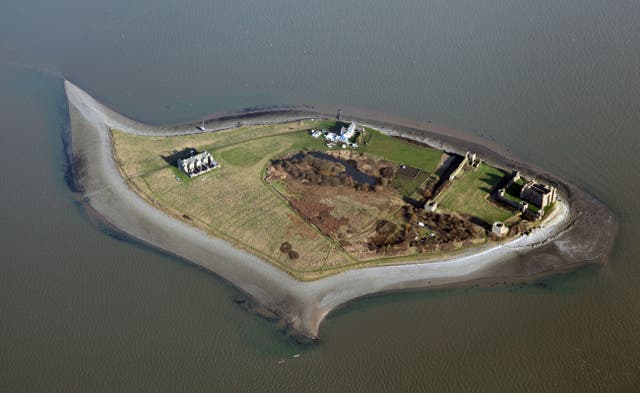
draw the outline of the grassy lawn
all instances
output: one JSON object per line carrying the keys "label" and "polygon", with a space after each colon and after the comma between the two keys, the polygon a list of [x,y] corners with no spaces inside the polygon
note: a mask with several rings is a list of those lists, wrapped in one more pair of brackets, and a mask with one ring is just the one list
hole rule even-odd
{"label": "grassy lawn", "polygon": [[505,198],[514,202],[519,203],[521,202],[521,199],[517,196],[514,195],[507,192],[505,192],[504,196]]}
{"label": "grassy lawn", "polygon": [[360,150],[372,155],[378,156],[393,162],[405,164],[422,170],[431,173],[436,171],[439,162],[442,155],[442,151],[435,149],[421,146],[400,140],[386,135],[374,130],[367,129],[367,132],[373,135],[367,146],[362,146]]}
{"label": "grassy lawn", "polygon": [[556,205],[555,201],[554,203],[548,204],[550,205],[545,206],[544,210],[545,214],[546,215],[554,209]]}
{"label": "grassy lawn", "polygon": [[356,142],[360,145],[364,146],[371,142],[371,141],[373,137],[373,133],[371,132],[359,132]]}
{"label": "grassy lawn", "polygon": [[462,213],[479,219],[490,225],[495,221],[503,221],[512,216],[512,213],[490,202],[487,198],[491,189],[499,183],[504,174],[501,170],[482,163],[475,171],[465,171],[453,181],[449,188],[444,191],[438,198],[438,203],[444,208]]}
{"label": "grassy lawn", "polygon": [[513,182],[505,191],[505,196],[510,199],[512,200],[516,200],[518,203],[520,200],[520,193],[525,182],[523,178],[521,176],[517,181]]}
{"label": "grassy lawn", "polygon": [[[176,217],[209,233],[213,236],[223,238],[259,256],[280,266],[300,278],[323,274],[324,269],[335,269],[355,262],[345,251],[337,250],[332,241],[319,233],[294,213],[280,197],[261,181],[264,171],[270,160],[287,152],[303,149],[326,150],[323,140],[311,138],[306,130],[318,126],[310,121],[273,126],[255,127],[244,127],[240,129],[193,136],[159,137],[143,137],[112,130],[116,158],[125,177],[129,178],[134,189],[155,204]],[[165,160],[168,155],[187,147],[199,150],[206,149],[222,164],[220,168],[192,179],[181,174]],[[292,260],[278,250],[283,241],[289,241],[300,254],[300,258]],[[176,175],[182,180],[177,182]]]}
{"label": "grassy lawn", "polygon": [[252,165],[256,163],[260,160],[260,157],[247,150],[245,147],[239,146],[241,147],[237,147],[223,151],[220,155],[220,159],[226,163],[231,165],[242,166],[248,166]]}
{"label": "grassy lawn", "polygon": [[340,128],[343,126],[348,126],[348,124],[346,123],[339,122],[335,120],[320,120],[315,123],[313,130],[314,129],[324,129],[329,130],[335,132],[339,132]]}
{"label": "grassy lawn", "polygon": [[421,170],[416,176],[412,178],[405,176],[399,174],[392,180],[391,185],[395,188],[404,196],[412,196],[418,187],[424,183],[429,177],[429,173]]}

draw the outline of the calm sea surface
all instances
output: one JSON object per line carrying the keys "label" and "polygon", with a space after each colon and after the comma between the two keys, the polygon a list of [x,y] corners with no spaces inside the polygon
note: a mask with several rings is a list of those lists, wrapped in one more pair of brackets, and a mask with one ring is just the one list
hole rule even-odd
{"label": "calm sea surface", "polygon": [[[550,0],[374,1],[301,1],[297,0],[189,1],[3,0],[0,5],[0,282],[0,392],[308,392],[471,391],[494,392],[631,392],[640,390],[640,8],[639,1]],[[578,184],[611,207],[620,220],[620,233],[609,265],[599,269],[586,269],[529,286],[504,286],[384,295],[361,300],[333,313],[322,326],[320,344],[300,347],[264,321],[233,304],[237,291],[214,276],[174,258],[106,235],[77,205],[65,183],[61,136],[65,99],[60,75],[66,76],[105,103],[134,118],[153,123],[178,122],[216,112],[264,104],[318,104],[365,109],[420,121],[431,120],[497,141],[518,155]]]}

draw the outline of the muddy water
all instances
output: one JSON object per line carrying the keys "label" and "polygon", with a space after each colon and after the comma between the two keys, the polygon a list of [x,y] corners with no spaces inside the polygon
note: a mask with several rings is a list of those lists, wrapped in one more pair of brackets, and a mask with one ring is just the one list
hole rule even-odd
{"label": "muddy water", "polygon": [[[629,1],[506,2],[466,1],[456,3],[411,1],[400,4],[365,4],[361,2],[192,2],[186,4],[149,2],[6,2],[0,15],[0,62],[21,65],[0,67],[0,88],[2,191],[0,238],[0,392],[305,391],[635,391],[640,381],[640,268],[638,258],[640,172],[637,104],[640,100],[638,3]],[[232,301],[238,292],[215,277],[174,258],[111,237],[78,207],[65,182],[61,139],[63,92],[61,81],[23,67],[64,74],[108,104],[133,117],[155,123],[177,122],[221,111],[264,104],[303,103],[349,108],[364,108],[422,122],[432,121],[457,127],[507,147],[514,154],[578,184],[611,207],[620,219],[620,233],[609,264],[602,269],[585,269],[528,286],[502,285],[377,296],[353,303],[332,314],[323,325],[319,345],[300,348],[265,321],[238,308]]]}
{"label": "muddy water", "polygon": [[[359,170],[356,165],[348,160],[342,159],[338,157],[324,153],[320,152],[310,152],[306,153],[314,157],[333,162],[338,163],[344,167],[344,173],[352,178],[357,183],[365,185],[374,186],[377,182],[377,178],[373,176],[367,174]],[[300,153],[292,157],[297,160],[303,160],[305,153]]]}

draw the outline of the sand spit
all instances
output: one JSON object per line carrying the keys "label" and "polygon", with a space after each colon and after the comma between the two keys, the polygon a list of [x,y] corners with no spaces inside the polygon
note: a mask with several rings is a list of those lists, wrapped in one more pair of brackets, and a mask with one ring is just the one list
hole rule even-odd
{"label": "sand spit", "polygon": [[[506,168],[515,168],[526,174],[533,174],[558,186],[562,202],[554,217],[546,221],[543,227],[532,234],[506,243],[456,256],[447,260],[429,263],[375,267],[349,271],[311,282],[300,282],[268,263],[219,239],[215,239],[196,229],[157,210],[128,188],[112,157],[112,148],[108,131],[110,127],[141,135],[178,135],[200,132],[191,124],[162,127],[146,125],[124,117],[101,104],[72,83],[65,81],[70,124],[68,153],[75,181],[91,209],[102,216],[110,225],[143,242],[186,259],[224,278],[249,296],[253,302],[286,321],[289,327],[305,337],[316,338],[322,321],[330,311],[351,300],[379,292],[456,285],[473,281],[531,280],[541,276],[587,264],[604,262],[612,246],[617,226],[613,216],[606,207],[580,190],[532,167],[497,154],[482,144],[438,132],[437,126],[424,130],[388,124],[383,121],[353,118],[389,133],[421,140],[451,152],[475,151],[487,162]],[[236,127],[239,121],[244,125],[274,123],[329,116],[312,110],[284,109],[221,116],[206,121],[207,132]]]}

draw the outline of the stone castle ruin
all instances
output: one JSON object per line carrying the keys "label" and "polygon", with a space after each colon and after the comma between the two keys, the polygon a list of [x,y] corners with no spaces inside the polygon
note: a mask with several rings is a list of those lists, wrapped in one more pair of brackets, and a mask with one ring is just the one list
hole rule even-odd
{"label": "stone castle ruin", "polygon": [[469,164],[474,170],[477,169],[482,162],[482,160],[477,157],[476,153],[474,153],[466,152],[465,157],[468,161]]}
{"label": "stone castle ruin", "polygon": [[455,179],[458,175],[464,168],[466,164],[470,165],[473,170],[477,169],[482,162],[482,160],[477,157],[476,153],[466,152],[464,157],[452,171],[448,178],[450,182]]}
{"label": "stone castle ruin", "polygon": [[520,195],[520,198],[525,201],[536,206],[541,209],[555,202],[557,197],[556,192],[556,188],[543,183],[538,182],[534,179],[523,185]]}
{"label": "stone castle ruin", "polygon": [[[505,196],[506,191],[512,184],[520,179],[520,174],[517,170],[511,173],[509,180],[504,187],[497,190],[492,196],[498,202],[509,207],[514,210],[522,213],[524,217],[530,220],[540,220],[545,214],[544,208],[554,203],[557,199],[557,189],[549,185],[537,181],[533,179],[522,186],[519,196],[519,200],[514,200],[510,199]],[[530,208],[532,206],[538,207],[536,209]]]}
{"label": "stone castle ruin", "polygon": [[216,161],[215,161],[210,153],[205,150],[200,153],[198,153],[187,158],[177,160],[177,165],[179,169],[190,177],[194,177],[212,170],[220,166]]}

